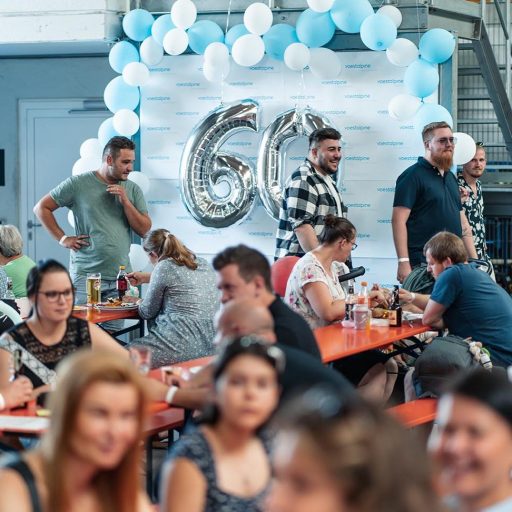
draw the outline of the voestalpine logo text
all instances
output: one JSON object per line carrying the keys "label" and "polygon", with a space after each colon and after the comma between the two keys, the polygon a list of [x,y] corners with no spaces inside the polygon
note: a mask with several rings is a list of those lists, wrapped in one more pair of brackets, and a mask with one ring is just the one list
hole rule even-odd
{"label": "voestalpine logo text", "polygon": [[346,156],[345,159],[345,161],[369,161],[371,157],[367,156]]}
{"label": "voestalpine logo text", "polygon": [[371,204],[367,203],[349,203],[345,205],[349,208],[371,208]]}
{"label": "voestalpine logo text", "polygon": [[177,82],[176,85],[176,87],[199,87],[201,83],[197,82]]}
{"label": "voestalpine logo text", "polygon": [[373,66],[370,64],[345,64],[345,69],[369,69]]}
{"label": "voestalpine logo text", "polygon": [[368,99],[372,96],[369,94],[346,94],[344,97],[344,98],[349,99]]}
{"label": "voestalpine logo text", "polygon": [[376,81],[379,84],[401,84],[403,83],[403,79],[381,79]]}
{"label": "voestalpine logo text", "polygon": [[405,144],[401,141],[377,141],[377,145],[380,146],[402,146]]}
{"label": "voestalpine logo text", "polygon": [[369,125],[352,125],[350,126],[345,126],[344,129],[348,131],[368,131],[371,129]]}
{"label": "voestalpine logo text", "polygon": [[395,191],[395,187],[379,187],[375,190],[377,190],[377,192],[386,193],[394,193]]}
{"label": "voestalpine logo text", "polygon": [[391,224],[391,219],[377,219],[377,223],[380,224]]}

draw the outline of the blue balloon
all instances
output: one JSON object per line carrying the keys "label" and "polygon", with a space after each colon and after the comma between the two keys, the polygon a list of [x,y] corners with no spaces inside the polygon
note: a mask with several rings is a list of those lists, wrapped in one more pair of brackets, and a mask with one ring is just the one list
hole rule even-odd
{"label": "blue balloon", "polygon": [[225,43],[228,48],[230,52],[233,45],[236,40],[243,35],[250,34],[244,24],[237,24],[230,28],[226,34],[225,39]]}
{"label": "blue balloon", "polygon": [[112,69],[118,73],[122,73],[123,69],[128,63],[140,61],[139,53],[136,47],[127,41],[121,41],[113,45],[109,53],[109,62]]}
{"label": "blue balloon", "polygon": [[98,130],[98,138],[102,146],[105,146],[110,139],[115,136],[119,136],[120,135],[113,126],[113,116],[103,121],[100,126]]}
{"label": "blue balloon", "polygon": [[456,43],[456,37],[445,29],[435,28],[424,33],[419,42],[420,57],[431,63],[438,64],[443,63],[451,57],[454,51]]}
{"label": "blue balloon", "polygon": [[124,16],[122,24],[124,31],[129,38],[135,41],[142,41],[151,35],[151,29],[154,19],[151,13],[143,9],[133,9]]}
{"label": "blue balloon", "polygon": [[189,39],[189,46],[196,54],[203,54],[208,45],[213,42],[224,42],[224,34],[219,25],[209,20],[202,20],[194,23],[187,31]]}
{"label": "blue balloon", "polygon": [[170,13],[159,17],[155,20],[151,28],[151,33],[154,39],[163,47],[163,40],[168,31],[176,27],[172,22]]}
{"label": "blue balloon", "polygon": [[444,107],[438,104],[425,103],[419,109],[414,118],[414,123],[415,129],[420,135],[425,126],[433,122],[439,122],[443,121],[447,123],[453,128],[453,119],[449,111]]}
{"label": "blue balloon", "polygon": [[335,0],[330,12],[332,19],[338,28],[343,31],[349,33],[358,33],[362,23],[366,18],[374,13],[372,6],[368,0]]}
{"label": "blue balloon", "polygon": [[284,52],[289,45],[293,43],[299,42],[295,29],[292,25],[286,24],[275,24],[262,36],[265,47],[265,52],[271,57],[277,60],[284,61]]}
{"label": "blue balloon", "polygon": [[397,34],[397,28],[394,22],[389,17],[379,14],[374,14],[367,17],[363,22],[360,29],[360,34],[362,42],[370,49],[376,51],[381,51],[385,50],[396,40]]}
{"label": "blue balloon", "polygon": [[410,64],[407,68],[404,75],[404,84],[408,92],[412,95],[421,98],[425,98],[435,92],[439,83],[439,74],[436,66],[420,58]]}
{"label": "blue balloon", "polygon": [[104,100],[107,107],[111,112],[115,113],[120,110],[123,109],[135,110],[139,103],[140,99],[140,93],[138,87],[127,85],[124,81],[122,76],[118,76],[109,82],[106,87],[104,93]]}
{"label": "blue balloon", "polygon": [[336,27],[329,13],[330,12],[319,13],[307,8],[306,10],[301,13],[296,22],[296,31],[299,41],[310,47],[320,47],[328,43],[334,35]]}

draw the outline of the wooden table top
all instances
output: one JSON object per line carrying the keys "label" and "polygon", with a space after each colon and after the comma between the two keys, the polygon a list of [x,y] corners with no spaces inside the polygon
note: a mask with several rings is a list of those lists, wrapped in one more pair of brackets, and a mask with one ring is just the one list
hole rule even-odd
{"label": "wooden table top", "polygon": [[411,322],[405,321],[401,327],[371,327],[368,329],[357,330],[352,328],[345,328],[339,323],[315,329],[314,334],[321,353],[323,362],[328,363],[352,355],[374,349],[384,348],[401,339],[428,331],[430,327],[422,325],[421,320],[416,320]]}
{"label": "wooden table top", "polygon": [[113,320],[128,319],[140,319],[138,308],[126,309],[100,310],[96,308],[79,305],[74,307],[72,314],[74,317],[89,321],[95,324]]}

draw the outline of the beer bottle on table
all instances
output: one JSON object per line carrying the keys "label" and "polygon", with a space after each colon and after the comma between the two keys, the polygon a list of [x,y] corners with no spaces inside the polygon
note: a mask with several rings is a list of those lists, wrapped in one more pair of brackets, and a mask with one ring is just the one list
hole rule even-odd
{"label": "beer bottle on table", "polygon": [[116,288],[118,292],[118,296],[120,300],[121,300],[126,293],[129,288],[128,280],[126,276],[125,265],[120,265],[119,270],[116,281]]}
{"label": "beer bottle on table", "polygon": [[399,301],[399,286],[395,284],[393,291],[392,298],[392,302],[388,311],[389,325],[393,327],[400,327],[402,324],[402,308]]}
{"label": "beer bottle on table", "polygon": [[356,297],[354,291],[354,286],[353,282],[351,282],[348,287],[348,294],[345,301],[345,320],[349,321],[352,320],[352,310],[356,301]]}

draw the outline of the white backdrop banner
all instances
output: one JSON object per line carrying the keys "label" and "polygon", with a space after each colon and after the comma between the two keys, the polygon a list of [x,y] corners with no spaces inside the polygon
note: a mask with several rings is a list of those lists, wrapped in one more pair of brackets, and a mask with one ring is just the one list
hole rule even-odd
{"label": "white backdrop banner", "polygon": [[[159,66],[152,68],[149,82],[142,88],[141,109],[141,171],[150,179],[151,187],[146,197],[154,227],[168,228],[194,251],[207,257],[232,244],[244,243],[259,249],[272,259],[277,222],[268,215],[259,201],[243,223],[223,229],[206,228],[193,220],[180,198],[179,183],[179,165],[184,144],[197,123],[222,101],[227,103],[249,98],[259,102],[259,132],[242,132],[234,135],[223,145],[223,150],[244,155],[255,164],[262,132],[278,114],[295,107],[310,107],[327,117],[342,134],[345,142],[338,180],[344,201],[349,209],[349,217],[358,230],[358,248],[353,254],[354,265],[366,265],[368,281],[390,285],[395,282],[396,260],[391,228],[391,216],[395,182],[399,174],[423,154],[421,139],[411,122],[399,122],[388,116],[387,105],[391,97],[404,92],[403,79],[404,70],[391,65],[383,52],[346,52],[337,54],[343,66],[338,79],[320,80],[307,71],[303,74],[291,71],[283,63],[266,58],[257,66],[242,68],[233,63],[227,82],[222,85],[209,83],[202,74],[203,56],[189,55],[165,58]],[[295,169],[307,154],[307,138],[298,138],[288,146],[285,178]]]}

